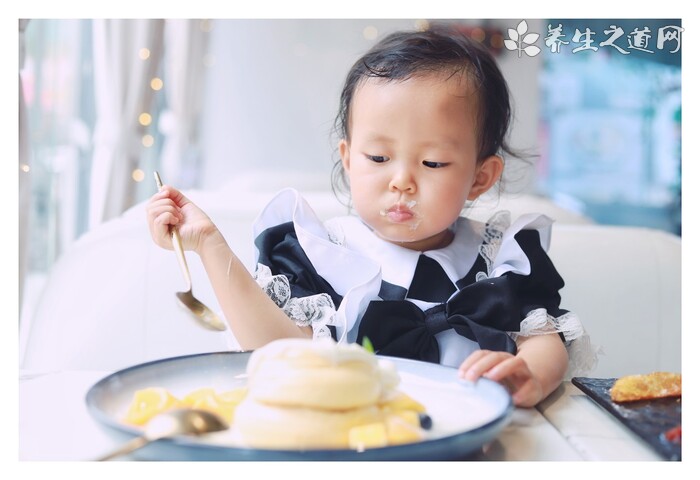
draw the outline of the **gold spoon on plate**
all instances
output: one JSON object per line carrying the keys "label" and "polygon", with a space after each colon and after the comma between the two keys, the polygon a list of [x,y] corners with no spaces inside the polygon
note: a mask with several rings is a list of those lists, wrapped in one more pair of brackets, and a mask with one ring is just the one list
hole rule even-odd
{"label": "gold spoon on plate", "polygon": [[193,435],[198,436],[203,434],[225,430],[230,427],[217,415],[209,411],[196,409],[176,409],[160,413],[148,422],[142,436],[136,437],[115,450],[99,458],[99,461],[111,460],[116,457],[130,453],[154,441],[179,435]]}
{"label": "gold spoon on plate", "polygon": [[[189,269],[186,260],[180,236],[177,228],[171,228],[170,232],[173,246],[175,251],[184,277],[187,285],[187,290],[183,292],[176,292],[176,295],[182,305],[203,325],[208,328],[215,330],[222,331],[226,330],[225,325],[215,313],[200,301],[193,296],[192,289],[192,284]],[[157,171],[153,173],[159,190],[164,186]]]}

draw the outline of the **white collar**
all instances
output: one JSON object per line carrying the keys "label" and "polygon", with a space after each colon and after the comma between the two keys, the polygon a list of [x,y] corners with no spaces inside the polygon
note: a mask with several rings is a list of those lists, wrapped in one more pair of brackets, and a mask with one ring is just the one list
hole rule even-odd
{"label": "white collar", "polygon": [[481,232],[484,225],[461,217],[451,227],[455,234],[453,241],[447,246],[439,249],[422,252],[408,249],[379,238],[359,217],[353,216],[337,217],[331,221],[334,229],[339,227],[342,232],[344,244],[348,249],[365,255],[381,266],[383,280],[398,286],[408,289],[413,278],[417,263],[421,253],[437,261],[454,284],[468,273],[479,253],[479,247],[483,240]]}

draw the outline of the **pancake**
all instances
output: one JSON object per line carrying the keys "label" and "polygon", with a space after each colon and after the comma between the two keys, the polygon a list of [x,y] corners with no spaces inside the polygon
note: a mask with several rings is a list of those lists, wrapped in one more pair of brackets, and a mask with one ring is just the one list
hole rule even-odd
{"label": "pancake", "polygon": [[364,407],[343,411],[334,411],[297,407],[281,407],[262,404],[247,398],[236,409],[236,427],[246,445],[258,448],[285,449],[321,449],[348,448],[349,431],[354,427],[382,421],[383,417],[379,408],[375,406]]}
{"label": "pancake", "polygon": [[305,407],[329,410],[344,410],[374,405],[390,390],[398,384],[398,376],[393,365],[385,361],[379,362],[375,356],[356,344],[338,344],[331,340],[284,339],[275,341],[252,353],[247,367],[249,392],[249,397],[259,402],[270,405],[296,407]]}
{"label": "pancake", "polygon": [[[350,448],[350,431],[368,425],[383,425],[390,416],[393,423],[398,417],[383,403],[397,398],[398,374],[393,363],[385,359],[380,359],[357,344],[336,343],[332,340],[283,339],[275,341],[253,352],[248,362],[248,394],[236,409],[236,419],[233,427],[245,445],[256,448],[295,449],[317,449]],[[420,428],[409,424],[409,436],[403,435],[400,441],[414,441],[421,437]],[[388,429],[387,442],[396,429]]]}

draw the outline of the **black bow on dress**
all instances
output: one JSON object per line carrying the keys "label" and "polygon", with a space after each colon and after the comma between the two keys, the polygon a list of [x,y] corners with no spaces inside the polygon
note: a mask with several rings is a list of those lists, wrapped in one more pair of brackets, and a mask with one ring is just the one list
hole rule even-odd
{"label": "black bow on dress", "polygon": [[409,300],[372,301],[369,305],[359,327],[358,342],[367,336],[378,354],[428,361],[439,363],[439,349],[435,334],[453,328],[457,333],[478,343],[480,348],[515,353],[517,345],[505,331],[519,331],[523,316],[521,303],[514,293],[518,291],[517,285],[523,277],[519,275],[507,274],[500,277],[485,279],[463,288],[444,303],[423,311]]}

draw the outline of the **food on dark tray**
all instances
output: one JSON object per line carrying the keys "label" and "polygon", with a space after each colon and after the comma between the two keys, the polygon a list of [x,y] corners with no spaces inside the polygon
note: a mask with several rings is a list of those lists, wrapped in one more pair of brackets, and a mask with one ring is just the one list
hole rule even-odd
{"label": "food on dark tray", "polygon": [[669,397],[681,397],[681,375],[676,373],[666,372],[654,372],[648,374],[624,376],[620,378],[615,382],[610,390],[610,396],[613,401],[618,403]]}

